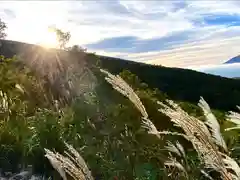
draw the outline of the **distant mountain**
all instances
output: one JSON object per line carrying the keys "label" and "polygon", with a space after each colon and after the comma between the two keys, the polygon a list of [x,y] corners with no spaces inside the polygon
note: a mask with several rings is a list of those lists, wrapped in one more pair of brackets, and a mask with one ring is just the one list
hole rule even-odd
{"label": "distant mountain", "polygon": [[225,64],[239,63],[240,63],[240,55],[237,56],[231,59],[224,63]]}

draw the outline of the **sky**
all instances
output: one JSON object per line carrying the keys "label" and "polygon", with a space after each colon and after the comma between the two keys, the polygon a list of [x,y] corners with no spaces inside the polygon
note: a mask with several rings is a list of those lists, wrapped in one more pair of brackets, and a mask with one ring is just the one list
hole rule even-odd
{"label": "sky", "polygon": [[7,23],[8,27],[7,31],[8,35],[7,39],[38,44],[44,37],[44,33],[48,27],[53,25],[65,31],[69,31],[71,35],[70,45],[77,44],[99,54],[148,63],[173,67],[199,69],[199,67],[207,65],[211,67],[221,64],[231,58],[240,54],[240,1],[220,0],[196,1],[198,0],[186,1],[171,0],[165,1],[147,1],[141,0],[137,1],[129,0],[101,0],[95,1],[91,0],[73,1],[1,1],[0,6],[0,18]]}
{"label": "sky", "polygon": [[234,63],[232,64],[222,64],[210,65],[206,65],[196,66],[192,68],[193,67],[188,67],[188,69],[192,69],[198,71],[206,73],[220,76],[224,77],[233,78],[240,78],[240,63]]}

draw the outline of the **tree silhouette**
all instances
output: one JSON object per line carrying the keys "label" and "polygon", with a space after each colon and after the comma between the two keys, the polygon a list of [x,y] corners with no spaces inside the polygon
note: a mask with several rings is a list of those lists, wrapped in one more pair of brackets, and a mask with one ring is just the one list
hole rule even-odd
{"label": "tree silhouette", "polygon": [[6,23],[4,22],[0,19],[0,39],[4,39],[5,38],[7,34],[6,35],[5,31],[7,27]]}
{"label": "tree silhouette", "polygon": [[82,52],[86,52],[87,50],[87,49],[82,47],[78,45],[73,45],[73,46],[68,48],[69,51],[76,53]]}
{"label": "tree silhouette", "polygon": [[71,37],[71,36],[70,32],[65,32],[62,30],[58,28],[54,27],[49,27],[49,29],[55,32],[57,37],[58,43],[60,44],[58,44],[60,49],[66,49],[66,46],[69,41]]}

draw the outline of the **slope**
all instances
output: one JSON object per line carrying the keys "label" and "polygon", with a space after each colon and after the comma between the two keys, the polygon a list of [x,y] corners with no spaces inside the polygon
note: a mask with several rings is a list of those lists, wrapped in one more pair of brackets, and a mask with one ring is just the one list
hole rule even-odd
{"label": "slope", "polygon": [[165,93],[171,98],[175,100],[186,101],[191,102],[196,104],[198,101],[200,96],[203,96],[211,106],[211,107],[224,110],[235,109],[236,105],[240,104],[240,81],[237,79],[231,79],[213,75],[203,73],[191,70],[176,68],[170,68],[161,66],[157,66],[129,61],[110,57],[106,57],[100,56],[99,58],[100,66],[103,68],[108,70],[113,73],[119,73],[124,70],[128,70],[137,75],[142,81],[146,83],[152,88],[156,88]]}
{"label": "slope", "polygon": [[[106,69],[113,73],[119,73],[124,70],[128,70],[137,75],[142,81],[146,83],[152,88],[156,88],[165,93],[172,99],[175,100],[185,101],[193,103],[197,103],[200,96],[203,96],[212,108],[224,110],[235,110],[236,105],[240,104],[240,81],[237,79],[230,79],[212,75],[202,73],[191,70],[176,68],[169,68],[161,66],[155,66],[147,64],[134,62],[110,57],[99,56],[89,53],[85,55],[87,63],[90,66],[98,64],[102,68]],[[9,41],[4,41],[0,41],[1,46],[0,50],[0,54],[7,57],[11,57],[16,54],[21,55],[25,51],[25,58],[30,58],[26,61],[31,61],[35,54],[38,49],[42,49],[41,47],[17,42]]]}

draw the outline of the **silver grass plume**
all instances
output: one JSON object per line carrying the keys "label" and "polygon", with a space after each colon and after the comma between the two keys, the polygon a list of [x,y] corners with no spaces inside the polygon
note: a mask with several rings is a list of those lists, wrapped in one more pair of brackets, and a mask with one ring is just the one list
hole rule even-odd
{"label": "silver grass plume", "polygon": [[114,75],[110,73],[107,71],[101,69],[100,71],[106,75],[108,76],[105,78],[108,83],[112,85],[113,88],[123,95],[129,99],[140,112],[142,116],[142,127],[146,129],[148,129],[147,130],[149,134],[153,134],[160,138],[160,137],[159,133],[157,129],[150,119],[148,118],[148,114],[143,104],[138,96],[130,86],[118,75]]}
{"label": "silver grass plume", "polygon": [[113,88],[129,99],[141,113],[144,119],[147,119],[148,117],[148,115],[143,104],[142,103],[140,99],[131,87],[118,75],[116,75],[116,76],[112,74],[107,71],[101,69],[100,71],[106,75],[108,76],[104,78],[107,80],[106,81],[110,84],[111,84]]}
{"label": "silver grass plume", "polygon": [[200,170],[200,171],[204,176],[210,180],[214,180],[213,179],[208,173],[203,170]]}
{"label": "silver grass plume", "polygon": [[182,171],[187,177],[187,172],[181,163],[176,160],[175,158],[170,158],[169,160],[164,162],[164,164],[165,166],[174,167],[178,169],[178,171],[179,169],[181,173]]}
{"label": "silver grass plume", "polygon": [[[167,146],[165,146],[165,149],[169,152],[169,156],[170,156],[167,161],[164,162],[165,167],[166,166],[170,166],[174,167],[178,169],[180,173],[183,173],[185,178],[188,179],[189,179],[189,175],[188,175],[187,171],[189,168],[188,164],[185,162],[187,162],[186,158],[186,154],[184,149],[182,145],[177,141],[174,143],[167,141]],[[175,158],[173,157],[172,153],[176,155],[180,158],[179,161]],[[171,175],[170,173],[169,175]]]}
{"label": "silver grass plume", "polygon": [[62,159],[63,161],[65,157],[61,157],[63,156],[57,153],[55,153],[47,149],[45,149],[45,153],[46,153],[45,157],[47,157],[52,166],[60,175],[63,179],[63,180],[67,180],[66,174],[63,166],[61,162]]}
{"label": "silver grass plume", "polygon": [[229,174],[231,175],[233,180],[239,180],[240,178],[240,168],[236,161],[230,157],[224,154],[221,155],[224,157],[223,160],[225,164],[225,167],[228,169],[232,170],[235,174]]}
{"label": "silver grass plume", "polygon": [[59,173],[64,180],[67,180],[66,175],[66,173],[76,180],[93,180],[93,178],[89,169],[84,160],[81,156],[72,146],[65,143],[66,147],[67,147],[67,151],[64,152],[65,155],[62,155],[58,153],[55,153],[47,149],[45,149],[46,156],[52,165]]}
{"label": "silver grass plume", "polygon": [[10,114],[11,110],[9,108],[9,101],[12,101],[8,98],[7,94],[0,90],[0,113],[4,113],[9,112]]}
{"label": "silver grass plume", "polygon": [[188,139],[186,135],[182,133],[167,131],[159,131],[158,134],[161,135],[165,135],[178,136],[185,137],[183,138]]}
{"label": "silver grass plume", "polygon": [[[220,130],[220,126],[218,123],[216,118],[212,113],[209,106],[208,105],[205,100],[201,97],[200,101],[198,105],[201,107],[203,111],[205,116],[206,116],[207,120],[206,124],[210,127],[210,129],[212,132],[213,137],[218,145],[221,145],[226,151],[227,153],[227,147],[224,140],[223,139]],[[225,163],[225,167],[228,169],[230,169],[237,175],[231,174],[233,180],[234,179],[239,179],[240,175],[240,168],[236,161],[230,157],[225,154],[222,154],[224,163]],[[235,112],[230,111],[228,117],[227,115],[227,120],[237,124],[237,126],[232,128],[228,128],[224,130],[240,129],[240,114]],[[212,120],[212,122],[208,122],[211,120]],[[240,109],[238,105],[238,109]]]}
{"label": "silver grass plume", "polygon": [[148,134],[151,134],[157,136],[159,139],[160,137],[160,133],[155,126],[151,120],[147,118],[146,120],[146,118],[142,118],[142,128],[146,129]]}
{"label": "silver grass plume", "polygon": [[207,168],[212,168],[219,172],[220,172],[221,176],[224,180],[230,180],[232,179],[231,175],[227,170],[224,163],[223,158],[214,142],[208,129],[204,123],[196,118],[191,116],[180,108],[177,104],[170,100],[167,100],[167,101],[169,105],[164,104],[161,102],[157,102],[164,108],[158,110],[170,118],[172,122],[183,130],[187,136],[189,141],[192,142],[193,146],[197,152],[201,161],[204,163]]}
{"label": "silver grass plume", "polygon": [[204,113],[205,118],[206,116],[206,120],[205,124],[208,126],[214,140],[216,144],[222,147],[226,152],[228,151],[227,148],[226,144],[223,138],[220,130],[220,126],[215,116],[212,112],[209,106],[205,100],[201,97],[200,98],[198,105],[202,110]]}
{"label": "silver grass plume", "polygon": [[167,141],[167,146],[165,146],[166,150],[168,150],[170,152],[174,153],[180,157],[184,157],[185,158],[186,156],[185,151],[182,145],[177,141],[176,140],[176,144],[171,143],[173,142]]}
{"label": "silver grass plume", "polygon": [[15,84],[15,88],[20,92],[23,94],[25,93],[25,91],[23,87],[19,84]]}
{"label": "silver grass plume", "polygon": [[[240,178],[238,174],[238,169],[235,161],[226,155],[225,156],[225,160],[222,154],[218,149],[206,125],[201,121],[196,118],[191,116],[180,108],[177,104],[170,100],[168,100],[169,107],[161,102],[157,102],[164,108],[158,110],[169,117],[174,124],[174,125],[182,128],[185,133],[184,137],[192,143],[200,158],[205,164],[206,168],[212,168],[219,172],[224,180],[235,180],[235,177]],[[175,135],[175,133],[166,131],[162,132],[163,133],[159,132],[149,118],[145,108],[139,98],[134,91],[120,76],[116,76],[104,70],[100,71],[108,76],[104,78],[113,86],[113,88],[128,98],[136,107],[141,113],[143,117],[142,125],[147,129],[148,129],[148,133],[157,135],[159,137],[160,134],[168,134]],[[169,161],[165,162],[165,165],[178,167],[180,169],[184,172],[185,168],[177,161],[173,159]],[[235,174],[229,173],[227,169],[235,167],[236,169],[234,170]],[[229,158],[233,161],[228,165],[226,163],[226,159]],[[182,135],[182,133],[176,133],[176,135]]]}
{"label": "silver grass plume", "polygon": [[[234,112],[232,111],[231,110],[227,116],[227,120],[235,124],[235,127],[230,128],[226,128],[225,131],[233,130],[236,129],[240,129],[240,113]],[[237,107],[240,111],[240,107],[238,106]]]}

